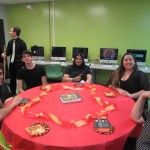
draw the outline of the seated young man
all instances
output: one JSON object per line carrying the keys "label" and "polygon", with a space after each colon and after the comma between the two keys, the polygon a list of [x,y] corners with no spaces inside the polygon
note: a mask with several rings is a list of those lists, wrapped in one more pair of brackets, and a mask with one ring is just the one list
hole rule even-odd
{"label": "seated young man", "polygon": [[48,83],[47,82],[45,69],[42,67],[37,65],[32,62],[32,53],[30,51],[24,50],[26,51],[23,51],[21,56],[22,58],[23,63],[24,61],[25,66],[19,71],[17,76],[18,84],[18,89],[19,93],[23,92],[24,91],[23,88],[23,80],[26,84],[27,88],[28,89],[38,86]]}
{"label": "seated young man", "polygon": [[140,123],[144,123],[144,126],[140,135],[137,141],[136,145],[136,149],[139,150],[150,150],[150,111],[144,112],[144,105],[146,98],[150,98],[150,91],[146,91],[142,93],[137,101],[134,106],[131,113],[131,117],[135,122]]}

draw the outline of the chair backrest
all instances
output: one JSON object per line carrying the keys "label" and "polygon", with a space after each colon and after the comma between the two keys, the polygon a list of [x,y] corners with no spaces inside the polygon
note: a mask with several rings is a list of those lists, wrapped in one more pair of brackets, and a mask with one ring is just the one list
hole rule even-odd
{"label": "chair backrest", "polygon": [[45,65],[46,72],[61,72],[61,65],[59,64],[49,64]]}
{"label": "chair backrest", "polygon": [[8,145],[5,139],[5,137],[4,137],[2,132],[1,131],[0,129],[0,146],[3,147],[4,150],[11,150],[11,146]]}
{"label": "chair backrest", "polygon": [[62,73],[61,69],[61,65],[59,64],[47,64],[49,65],[45,65],[45,68],[47,79],[55,79],[62,78],[63,73]]}

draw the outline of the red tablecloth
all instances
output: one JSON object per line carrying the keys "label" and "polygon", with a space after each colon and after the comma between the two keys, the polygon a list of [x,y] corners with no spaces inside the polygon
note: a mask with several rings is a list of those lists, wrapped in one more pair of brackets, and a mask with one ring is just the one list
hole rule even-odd
{"label": "red tablecloth", "polygon": [[[50,119],[40,118],[33,118],[27,117],[21,113],[20,106],[16,107],[9,116],[4,119],[2,127],[2,131],[8,143],[13,145],[14,150],[73,150],[122,150],[127,137],[132,133],[136,126],[136,123],[131,120],[130,115],[134,102],[131,98],[122,96],[116,93],[117,97],[113,98],[109,98],[104,96],[104,92],[108,92],[113,91],[106,87],[99,85],[95,85],[96,89],[95,94],[91,92],[90,88],[83,90],[74,90],[60,89],[61,85],[65,85],[73,87],[74,83],[59,83],[55,84],[51,84],[51,86],[59,87],[50,92],[47,92],[47,96],[43,96],[41,101],[26,109],[26,110],[36,114],[43,112],[46,114],[53,114],[59,118],[62,122],[67,124],[71,120],[77,121],[82,119],[88,114],[92,114],[96,117],[98,112],[104,109],[103,106],[98,105],[98,104],[93,97],[100,97],[103,102],[107,101],[111,103],[115,104],[116,110],[112,111],[109,111],[107,117],[110,123],[114,125],[115,129],[114,133],[107,135],[100,134],[94,131],[94,120],[89,121],[86,125],[81,127],[69,126],[62,126],[57,124]],[[26,132],[25,128],[29,126],[34,123],[38,123],[39,122],[44,122],[50,126],[50,131],[46,134],[41,136],[35,137],[31,136]],[[59,98],[61,94],[65,94],[66,93],[79,93],[82,98],[82,102],[63,104],[62,103]],[[39,96],[42,91],[39,86],[37,87],[26,91],[20,94],[23,97],[32,99]]]}

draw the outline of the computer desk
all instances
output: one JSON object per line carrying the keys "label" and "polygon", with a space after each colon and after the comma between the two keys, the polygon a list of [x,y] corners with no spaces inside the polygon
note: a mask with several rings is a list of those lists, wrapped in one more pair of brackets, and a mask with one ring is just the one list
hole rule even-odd
{"label": "computer desk", "polygon": [[[97,71],[98,70],[102,71],[103,70],[108,70],[113,71],[117,69],[118,67],[118,65],[114,65],[104,64],[91,64],[91,67],[90,67],[92,70],[93,82],[95,83]],[[139,68],[138,66],[139,70],[140,70],[147,74],[149,74],[150,72],[150,68],[149,67],[141,66]]]}
{"label": "computer desk", "polygon": [[[118,67],[118,65],[114,65],[110,64],[111,65],[107,64],[103,64],[97,63],[98,64],[92,63],[86,63],[87,67],[89,64],[92,71],[93,81],[93,83],[95,83],[97,71],[98,70],[102,71],[103,70],[108,70],[113,71],[117,69]],[[52,61],[36,60],[37,61],[33,60],[33,63],[40,65],[53,64],[59,64],[63,67],[67,67],[67,66],[72,64],[72,62],[64,62]],[[150,72],[150,67],[142,66],[140,66],[139,69],[145,73],[149,74]]]}

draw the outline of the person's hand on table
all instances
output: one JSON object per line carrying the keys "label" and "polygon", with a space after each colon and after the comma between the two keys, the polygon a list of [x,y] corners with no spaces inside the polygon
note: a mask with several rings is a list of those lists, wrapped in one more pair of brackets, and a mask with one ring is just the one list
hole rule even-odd
{"label": "person's hand on table", "polygon": [[81,75],[78,76],[74,78],[72,78],[73,83],[74,82],[77,82],[81,80]]}
{"label": "person's hand on table", "polygon": [[127,91],[120,88],[117,88],[117,92],[122,95],[127,96],[131,97],[128,95],[131,94]]}

